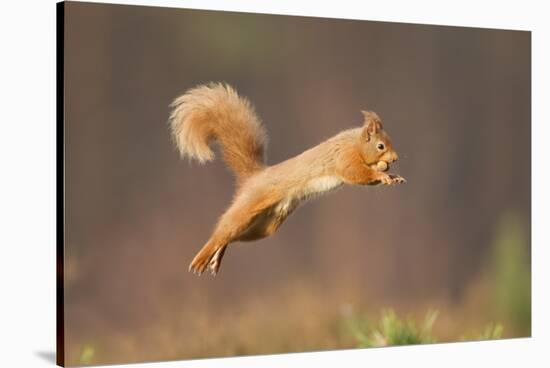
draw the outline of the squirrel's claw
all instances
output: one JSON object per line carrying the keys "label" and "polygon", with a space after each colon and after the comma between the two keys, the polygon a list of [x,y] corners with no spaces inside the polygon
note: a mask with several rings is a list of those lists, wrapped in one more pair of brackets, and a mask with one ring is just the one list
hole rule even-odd
{"label": "squirrel's claw", "polygon": [[387,177],[382,180],[383,183],[387,185],[400,184],[406,183],[406,179],[398,175],[390,174],[388,174]]}
{"label": "squirrel's claw", "polygon": [[393,179],[393,183],[400,184],[406,183],[408,181],[402,177],[397,175],[393,178],[391,179]]}

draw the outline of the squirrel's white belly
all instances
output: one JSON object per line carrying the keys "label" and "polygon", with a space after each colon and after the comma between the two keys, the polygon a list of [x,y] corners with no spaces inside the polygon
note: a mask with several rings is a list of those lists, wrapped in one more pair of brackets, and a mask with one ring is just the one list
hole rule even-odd
{"label": "squirrel's white belly", "polygon": [[302,201],[336,189],[344,183],[339,177],[333,176],[323,176],[312,179],[303,187],[298,191],[293,192],[280,202],[279,202],[275,208],[275,213],[279,216],[284,218],[294,210],[298,205]]}
{"label": "squirrel's white belly", "polygon": [[310,196],[322,194],[336,189],[342,185],[343,181],[339,177],[333,176],[324,176],[312,179],[307,183],[307,184],[302,193],[301,197],[306,198],[310,197]]}

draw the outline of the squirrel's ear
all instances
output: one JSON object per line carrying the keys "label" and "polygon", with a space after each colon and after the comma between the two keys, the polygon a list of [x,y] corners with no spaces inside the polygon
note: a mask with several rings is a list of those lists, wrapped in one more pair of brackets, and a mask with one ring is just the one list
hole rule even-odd
{"label": "squirrel's ear", "polygon": [[367,111],[361,110],[364,117],[364,124],[365,128],[364,130],[365,138],[368,142],[371,136],[375,135],[378,131],[382,129],[382,125],[380,119],[376,113],[371,111]]}

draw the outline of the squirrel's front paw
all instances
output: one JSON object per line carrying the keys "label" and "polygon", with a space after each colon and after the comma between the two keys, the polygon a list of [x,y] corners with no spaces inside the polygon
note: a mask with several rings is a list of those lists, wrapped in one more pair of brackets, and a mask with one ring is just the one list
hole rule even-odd
{"label": "squirrel's front paw", "polygon": [[406,180],[402,177],[398,175],[381,173],[376,173],[378,174],[375,178],[370,184],[373,185],[381,184],[385,185],[389,185],[406,183]]}
{"label": "squirrel's front paw", "polygon": [[393,183],[393,178],[389,175],[382,175],[379,180],[381,184],[388,185],[394,184]]}
{"label": "squirrel's front paw", "polygon": [[388,184],[401,184],[406,183],[406,179],[398,175],[389,175],[391,182]]}

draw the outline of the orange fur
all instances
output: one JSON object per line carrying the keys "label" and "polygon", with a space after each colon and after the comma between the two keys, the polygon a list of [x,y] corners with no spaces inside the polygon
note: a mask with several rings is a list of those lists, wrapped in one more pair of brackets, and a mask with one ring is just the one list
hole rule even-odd
{"label": "orange fur", "polygon": [[173,111],[170,117],[170,123],[177,146],[182,156],[186,155],[197,160],[202,163],[213,160],[214,155],[209,145],[213,140],[217,140],[221,147],[224,160],[230,166],[240,180],[263,168],[266,133],[260,121],[249,102],[244,98],[240,97],[229,85],[213,84],[199,86],[176,98],[171,105]]}
{"label": "orange fur", "polygon": [[[250,241],[260,239],[273,234],[302,201],[333,190],[344,184],[372,185],[401,183],[406,182],[402,177],[381,172],[376,167],[385,167],[397,160],[397,156],[377,114],[364,111],[364,126],[344,131],[299,155],[272,166],[265,166],[263,162],[266,134],[250,103],[238,95],[230,86],[219,84],[195,87],[176,99],[172,105],[174,109],[170,118],[173,136],[181,154],[194,158],[201,162],[210,161],[214,156],[209,146],[215,139],[220,144],[224,159],[230,168],[235,172],[239,185],[232,203],[219,220],[210,239],[197,254],[190,265],[190,270],[199,274],[208,268],[215,275],[218,271],[227,246],[234,241]],[[388,165],[378,165],[382,161]]]}

